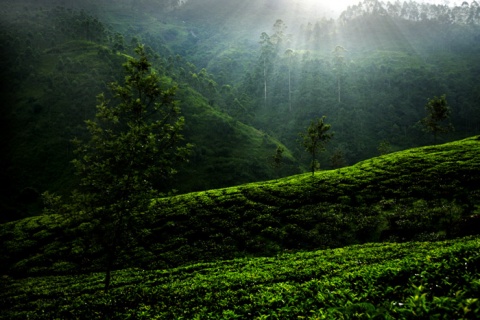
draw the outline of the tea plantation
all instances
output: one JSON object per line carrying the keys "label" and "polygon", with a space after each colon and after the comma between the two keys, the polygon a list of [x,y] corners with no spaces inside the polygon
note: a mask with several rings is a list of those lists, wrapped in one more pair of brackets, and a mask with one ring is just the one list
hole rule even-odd
{"label": "tea plantation", "polygon": [[115,286],[107,293],[103,292],[103,275],[94,273],[84,275],[35,277],[17,280],[4,277],[1,282],[4,289],[0,294],[0,319],[249,319],[477,319],[480,314],[480,240],[476,238],[465,238],[454,241],[393,243],[357,245],[343,248],[279,255],[267,258],[247,258],[199,264],[165,270],[125,269],[114,273]]}
{"label": "tea plantation", "polygon": [[135,245],[124,249],[117,260],[111,289],[105,293],[103,288],[102,257],[98,246],[90,235],[93,225],[79,214],[75,216],[54,213],[7,223],[0,225],[0,269],[1,275],[0,318],[7,319],[283,319],[406,319],[413,318],[448,319],[477,319],[480,314],[479,240],[480,216],[480,136],[440,145],[417,148],[377,157],[346,168],[289,177],[281,179],[152,200],[150,211],[138,217],[140,233]]}

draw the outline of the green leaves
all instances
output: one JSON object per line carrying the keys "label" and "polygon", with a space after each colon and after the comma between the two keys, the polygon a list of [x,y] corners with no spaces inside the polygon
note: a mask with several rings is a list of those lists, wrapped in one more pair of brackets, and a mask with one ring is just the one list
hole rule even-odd
{"label": "green leaves", "polygon": [[[479,139],[474,137],[448,144],[408,150],[390,154],[336,170],[317,172],[314,181],[306,174],[259,183],[253,183],[230,188],[185,194],[152,200],[155,194],[148,195],[144,204],[149,210],[133,212],[137,227],[131,230],[138,241],[130,241],[130,249],[121,252],[121,267],[164,268],[198,262],[247,256],[273,256],[285,251],[330,248],[375,241],[430,241],[448,239],[478,233],[479,185]],[[35,219],[28,219],[0,226],[0,241],[10,245],[0,248],[3,263],[0,267],[4,274],[41,275],[46,272],[53,273],[52,265],[57,260],[76,263],[79,270],[97,270],[102,256],[102,248],[92,244],[81,258],[59,248],[72,247],[72,239],[83,237],[93,242],[92,232],[80,228],[67,216],[59,217],[57,222],[51,219],[33,232],[24,226]],[[93,203],[109,196],[113,198],[115,189],[108,187],[100,193],[78,194],[79,200]],[[116,207],[96,207],[97,223],[101,223],[101,210],[109,210],[113,213],[120,214]],[[130,175],[121,175],[116,186],[120,190],[129,183]],[[42,239],[32,236],[44,228],[49,230],[52,238]],[[58,228],[60,224],[70,229],[68,237]],[[42,268],[36,268],[37,257],[42,257]],[[80,216],[88,216],[82,213],[88,207],[74,213]],[[124,201],[135,201],[128,193]],[[135,259],[131,259],[131,251],[135,251]],[[139,185],[143,176],[137,175]],[[146,229],[150,232],[139,232]]]}
{"label": "green leaves", "polygon": [[446,99],[446,95],[442,95],[441,97],[434,97],[433,99],[429,99],[425,107],[427,114],[428,115],[419,122],[424,126],[425,131],[433,133],[436,144],[436,139],[438,134],[453,131],[453,127],[451,123],[445,123],[450,118],[451,112]]}

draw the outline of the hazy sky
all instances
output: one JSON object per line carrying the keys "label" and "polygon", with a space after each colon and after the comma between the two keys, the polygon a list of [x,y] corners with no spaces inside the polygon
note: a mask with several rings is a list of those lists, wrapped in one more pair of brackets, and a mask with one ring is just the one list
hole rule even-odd
{"label": "hazy sky", "polygon": [[[356,0],[334,0],[330,1],[320,0],[296,0],[308,7],[316,7],[326,9],[327,7],[330,12],[336,15],[339,14],[343,11],[350,5],[354,5],[364,1]],[[415,0],[415,2],[425,2],[430,3],[443,4],[448,3],[452,5],[456,3],[460,3],[464,0]],[[395,0],[382,0],[388,3],[388,1],[395,2]],[[467,0],[467,2],[472,2],[469,0]],[[401,0],[402,3],[405,0]]]}

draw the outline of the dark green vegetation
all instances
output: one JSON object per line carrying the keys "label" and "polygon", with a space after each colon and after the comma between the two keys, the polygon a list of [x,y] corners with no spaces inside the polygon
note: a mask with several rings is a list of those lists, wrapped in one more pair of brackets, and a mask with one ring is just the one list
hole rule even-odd
{"label": "dark green vegetation", "polygon": [[[0,36],[2,60],[0,97],[2,101],[0,159],[2,183],[9,186],[0,196],[1,221],[8,221],[40,213],[42,209],[40,194],[47,190],[67,196],[78,182],[70,162],[74,158],[71,140],[75,138],[84,138],[86,133],[84,120],[94,118],[96,102],[95,97],[102,92],[109,98],[107,84],[124,78],[121,66],[133,52],[140,39],[129,34],[129,41],[114,26],[109,26],[87,11],[82,11],[73,3],[74,9],[57,6],[55,1],[49,6],[49,0],[40,4],[36,1],[15,1],[2,7],[1,31]],[[189,165],[181,167],[172,187],[182,192],[207,189],[272,178],[276,173],[269,163],[270,156],[282,142],[224,113],[197,90],[207,87],[209,76],[166,48],[164,40],[144,39],[148,56],[153,59],[153,66],[165,86],[179,85],[176,95],[186,119],[184,133],[186,141],[195,145]],[[282,176],[298,172],[299,164],[295,162],[291,153],[287,149],[284,154],[284,165],[281,171]],[[121,21],[123,14],[131,13],[130,8],[119,5],[113,10],[115,21]],[[127,16],[125,24],[129,24],[134,17]],[[89,8],[89,1],[77,4]],[[199,74],[194,81],[192,73]],[[164,46],[151,46],[160,43]]]}
{"label": "dark green vegetation", "polygon": [[[167,268],[200,261],[210,261],[240,257],[272,255],[285,250],[307,250],[336,247],[375,241],[439,240],[478,233],[479,221],[480,137],[476,137],[456,142],[392,153],[337,170],[316,172],[314,177],[306,174],[270,181],[158,199],[153,202],[149,212],[139,213],[137,229],[144,230],[137,240],[138,245],[132,253],[130,249],[120,252],[115,268],[135,267],[150,268]],[[98,244],[90,237],[94,223],[86,219],[53,214],[25,219],[0,225],[0,258],[3,263],[0,272],[17,276],[54,274],[101,270],[102,261]]]}
{"label": "dark green vegetation", "polygon": [[438,97],[434,97],[433,99],[429,99],[425,107],[427,114],[425,118],[421,119],[420,123],[424,126],[425,131],[432,133],[434,137],[434,142],[436,143],[438,135],[443,133],[443,134],[453,130],[452,124],[448,122],[451,112],[451,110],[448,105],[445,95]]}
{"label": "dark green vegetation", "polygon": [[310,166],[312,173],[313,177],[315,170],[319,168],[320,164],[317,160],[317,156],[319,152],[325,151],[325,147],[328,142],[332,138],[333,134],[327,133],[330,129],[332,127],[324,122],[326,116],[321,117],[311,122],[310,126],[307,129],[306,133],[301,133],[300,135],[302,139],[301,143],[305,149],[312,157]]}
{"label": "dark green vegetation", "polygon": [[103,94],[98,96],[97,112],[94,120],[87,120],[86,125],[89,135],[89,141],[75,140],[76,148],[75,152],[76,158],[73,162],[80,180],[79,187],[73,191],[72,204],[68,212],[82,215],[82,220],[94,222],[94,236],[103,249],[106,273],[105,288],[109,288],[111,268],[116,258],[119,247],[123,249],[136,245],[137,232],[135,218],[148,211],[151,199],[159,195],[161,190],[168,190],[169,182],[176,171],[176,167],[187,160],[191,146],[183,143],[182,131],[184,126],[184,121],[175,96],[176,87],[163,88],[158,75],[152,70],[143,46],[138,46],[135,50],[138,57],[129,59],[124,65],[126,75],[123,83],[112,82],[109,87],[113,95],[113,101],[107,100]]}
{"label": "dark green vegetation", "polygon": [[[3,276],[2,283],[6,289],[0,296],[2,306],[11,306],[2,313],[3,318],[46,317],[75,315],[80,318],[129,317],[158,318],[222,318],[274,316],[287,318],[299,315],[354,318],[372,316],[409,319],[415,316],[475,319],[479,312],[478,297],[479,241],[475,238],[447,242],[363,245],[341,249],[283,255],[286,250],[325,248],[370,241],[390,241],[435,240],[479,233],[478,213],[480,136],[452,143],[398,152],[369,160],[348,168],[318,172],[314,179],[308,174],[267,182],[159,199],[154,202],[149,213],[141,215],[147,230],[134,255],[125,255],[116,267],[162,268],[204,260],[216,260],[248,255],[276,255],[278,258],[244,259],[211,263],[161,271],[125,270],[113,273],[114,284],[109,294],[103,293],[101,275],[84,273],[101,267],[98,249],[88,238],[92,225],[89,221],[73,225],[71,217],[54,214],[7,223],[0,226],[2,273],[15,277],[29,275],[36,278],[18,279]],[[52,276],[67,273],[75,276]]]}
{"label": "dark green vegetation", "polygon": [[285,253],[271,258],[246,258],[212,263],[196,264],[187,267],[152,271],[137,269],[127,269],[112,273],[117,282],[108,293],[103,293],[102,274],[90,274],[78,276],[53,276],[15,280],[6,277],[0,280],[3,289],[0,293],[0,319],[112,319],[365,319],[477,319],[480,312],[480,240],[473,238],[467,238],[453,241],[395,243],[360,245],[339,249],[289,254]]}

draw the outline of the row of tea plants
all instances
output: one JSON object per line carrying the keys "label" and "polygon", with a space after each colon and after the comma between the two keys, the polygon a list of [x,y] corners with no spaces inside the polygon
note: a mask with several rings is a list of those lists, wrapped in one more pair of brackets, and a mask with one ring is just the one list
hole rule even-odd
{"label": "row of tea plants", "polygon": [[480,239],[475,236],[461,239],[445,241],[368,244],[309,252],[285,253],[266,258],[246,258],[198,264],[163,270],[124,269],[114,273],[113,286],[107,294],[103,290],[103,274],[96,273],[72,276],[52,276],[15,279],[5,277],[1,280],[3,289],[0,293],[0,319],[286,319],[477,319],[480,315]]}

